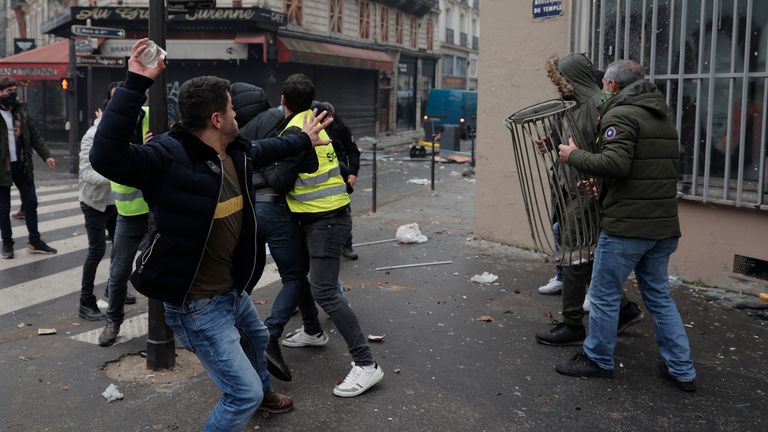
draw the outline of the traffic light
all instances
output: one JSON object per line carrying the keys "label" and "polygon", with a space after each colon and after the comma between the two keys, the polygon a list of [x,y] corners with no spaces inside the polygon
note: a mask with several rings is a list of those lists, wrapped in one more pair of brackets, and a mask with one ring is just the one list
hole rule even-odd
{"label": "traffic light", "polygon": [[72,78],[68,77],[65,77],[60,79],[60,88],[64,91],[74,91],[74,83]]}

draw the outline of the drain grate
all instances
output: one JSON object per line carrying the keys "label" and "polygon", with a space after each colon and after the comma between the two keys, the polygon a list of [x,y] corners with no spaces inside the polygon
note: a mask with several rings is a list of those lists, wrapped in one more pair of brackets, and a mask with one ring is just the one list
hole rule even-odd
{"label": "drain grate", "polygon": [[758,259],[750,257],[738,255],[734,255],[733,272],[736,273],[751,277],[764,280],[768,280],[768,261]]}

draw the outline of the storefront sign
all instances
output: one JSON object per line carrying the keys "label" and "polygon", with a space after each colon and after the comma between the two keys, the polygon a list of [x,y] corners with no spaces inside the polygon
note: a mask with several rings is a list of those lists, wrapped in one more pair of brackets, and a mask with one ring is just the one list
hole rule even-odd
{"label": "storefront sign", "polygon": [[[213,8],[211,9],[199,9],[187,14],[172,15],[168,17],[168,22],[177,21],[239,21],[269,23],[276,25],[285,25],[287,21],[287,15],[283,13],[260,8]],[[149,20],[149,9],[136,7],[99,7],[91,8],[75,7],[71,9],[75,21],[84,21],[90,19],[95,22],[102,21],[118,22],[122,21]]]}
{"label": "storefront sign", "polygon": [[542,19],[563,16],[563,0],[533,0],[532,7],[532,17],[535,19]]}
{"label": "storefront sign", "polygon": [[89,55],[85,56],[76,56],[76,65],[79,67],[114,67],[121,68],[125,67],[125,58],[121,57],[109,57],[93,55]]}
{"label": "storefront sign", "polygon": [[14,54],[18,54],[35,48],[36,44],[34,39],[24,38],[14,38]]}

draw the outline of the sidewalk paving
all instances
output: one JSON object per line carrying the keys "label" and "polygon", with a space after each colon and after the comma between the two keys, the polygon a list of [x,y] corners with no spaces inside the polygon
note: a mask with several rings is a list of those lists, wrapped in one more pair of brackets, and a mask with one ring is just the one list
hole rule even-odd
{"label": "sidewalk paving", "polygon": [[[275,389],[295,397],[296,409],[293,413],[254,418],[247,430],[456,431],[521,431],[536,430],[615,431],[665,430],[684,431],[764,431],[768,364],[766,322],[749,318],[744,311],[722,309],[686,287],[676,286],[672,291],[687,327],[699,375],[699,393],[684,394],[659,376],[653,324],[649,316],[619,339],[616,354],[617,371],[613,379],[576,379],[557,375],[552,367],[577,350],[536,344],[533,333],[550,328],[547,312],[560,310],[560,297],[538,296],[535,288],[550,278],[553,266],[534,253],[477,239],[472,234],[475,183],[460,176],[441,175],[435,193],[426,186],[415,186],[399,200],[379,207],[377,214],[367,213],[353,202],[356,243],[390,239],[401,224],[417,222],[430,241],[420,245],[381,244],[358,247],[359,261],[344,261],[341,276],[365,334],[385,335],[383,342],[372,344],[373,353],[385,372],[385,379],[369,392],[355,399],[338,399],[330,393],[335,381],[344,378],[351,360],[338,333],[333,330],[329,346],[317,349],[282,349],[293,371],[294,382],[272,381]],[[3,431],[79,431],[200,430],[219,393],[206,377],[190,366],[188,355],[174,380],[155,372],[123,381],[102,371],[105,364],[145,348],[143,337],[107,349],[73,341],[66,336],[99,327],[100,323],[77,322],[74,296],[66,305],[56,301],[37,310],[0,317],[0,417]],[[251,296],[268,302],[257,307],[264,317],[279,287],[275,283]],[[379,271],[375,267],[449,260],[451,265]],[[108,404],[100,394],[113,381],[125,395],[126,399]],[[468,280],[485,271],[499,275],[498,283],[481,285]],[[37,327],[58,327],[58,336],[36,336]],[[630,299],[640,301],[636,287],[628,292]],[[482,314],[494,318],[490,323],[474,320]],[[301,326],[296,317],[285,329]],[[325,328],[332,331],[331,321],[321,321]],[[18,329],[18,321],[33,324]]]}

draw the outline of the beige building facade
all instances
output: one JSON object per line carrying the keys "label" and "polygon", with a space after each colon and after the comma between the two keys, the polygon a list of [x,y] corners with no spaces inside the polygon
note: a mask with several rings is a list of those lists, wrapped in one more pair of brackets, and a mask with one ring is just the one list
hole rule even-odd
{"label": "beige building facade", "polygon": [[[613,60],[627,58],[642,62],[647,75],[665,95],[681,137],[681,175],[679,183],[679,211],[682,234],[679,249],[673,256],[669,271],[685,280],[746,291],[765,291],[768,286],[768,187],[766,139],[768,102],[768,34],[763,23],[768,22],[768,2],[735,0],[725,5],[712,1],[692,2],[668,0],[619,2],[568,0],[533,2],[483,1],[483,32],[481,38],[478,116],[477,184],[475,231],[482,237],[526,248],[534,248],[519,184],[510,134],[502,121],[511,114],[534,103],[558,97],[544,70],[545,59],[553,54],[561,56],[573,51],[585,52],[601,70]],[[539,19],[532,17],[537,3],[563,10],[560,15]]]}

